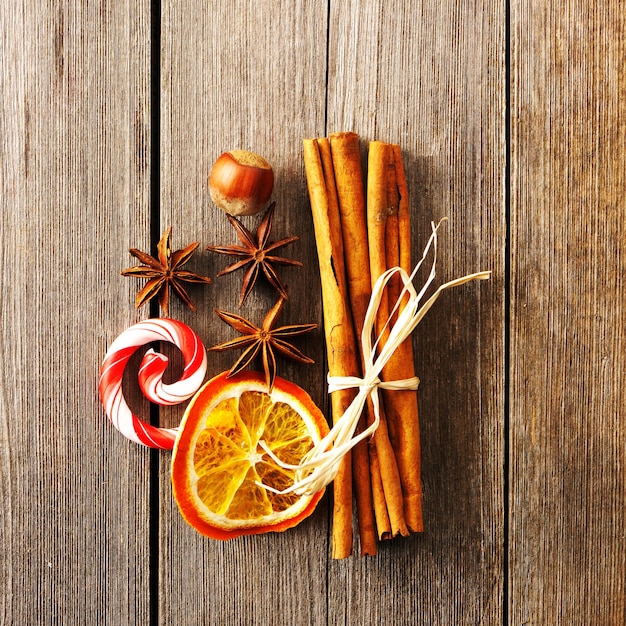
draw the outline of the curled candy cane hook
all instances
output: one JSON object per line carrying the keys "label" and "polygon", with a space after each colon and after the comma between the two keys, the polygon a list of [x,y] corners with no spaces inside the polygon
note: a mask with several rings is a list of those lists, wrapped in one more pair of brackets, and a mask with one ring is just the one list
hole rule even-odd
{"label": "curled candy cane hook", "polygon": [[207,370],[207,357],[205,348],[199,337],[190,327],[176,320],[157,318],[137,323],[126,330],[111,344],[100,368],[99,391],[102,404],[109,419],[119,431],[134,442],[153,448],[172,449],[178,430],[177,428],[159,428],[146,423],[133,413],[123,397],[122,386],[123,373],[128,362],[137,349],[155,341],[164,341],[172,343],[180,349],[184,359],[184,370],[179,380],[171,384],[163,384],[162,377],[168,365],[168,357],[149,349],[143,357],[138,374],[139,385],[144,395],[152,402],[163,405],[172,405],[180,403],[192,396],[201,386]]}

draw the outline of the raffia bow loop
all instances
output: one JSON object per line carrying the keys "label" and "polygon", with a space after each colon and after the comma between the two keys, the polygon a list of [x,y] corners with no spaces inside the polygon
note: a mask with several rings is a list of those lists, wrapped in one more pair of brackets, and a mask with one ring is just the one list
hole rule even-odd
{"label": "raffia bow loop", "polygon": [[[363,377],[351,376],[328,376],[328,393],[348,388],[357,388],[358,392],[349,406],[327,435],[309,451],[298,466],[284,464],[260,441],[262,446],[275,462],[284,467],[296,471],[296,479],[291,487],[279,493],[313,494],[329,484],[336,476],[343,457],[358,443],[374,434],[380,423],[380,402],[378,394],[378,388],[397,390],[416,390],[420,380],[416,377],[392,381],[381,381],[380,376],[384,367],[398,347],[407,339],[444,290],[475,280],[490,279],[491,272],[478,272],[443,284],[420,306],[421,301],[435,278],[437,251],[437,231],[442,221],[437,224],[432,223],[432,232],[421,258],[410,275],[401,267],[394,267],[381,274],[373,288],[365,318],[361,338],[364,366]],[[400,276],[403,288],[379,336],[373,341],[375,325],[384,290],[395,273]],[[371,396],[374,413],[374,421],[355,437],[354,433],[368,396]],[[418,293],[412,281],[432,248],[433,259],[429,276]],[[382,333],[388,331],[385,343],[381,346]],[[263,485],[267,489],[274,491],[271,487]],[[391,321],[397,315],[396,322]]]}

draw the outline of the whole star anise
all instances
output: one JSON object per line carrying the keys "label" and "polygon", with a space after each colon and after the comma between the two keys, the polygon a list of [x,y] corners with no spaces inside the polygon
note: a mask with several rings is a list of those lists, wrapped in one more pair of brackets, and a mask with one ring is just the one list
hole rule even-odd
{"label": "whole star anise", "polygon": [[316,328],[317,324],[290,325],[273,329],[273,325],[283,306],[285,300],[282,295],[265,317],[261,327],[256,326],[241,316],[232,313],[216,310],[216,314],[225,322],[243,336],[225,342],[211,348],[211,350],[221,351],[243,347],[244,351],[229,371],[229,376],[233,375],[247,367],[260,352],[268,390],[272,390],[276,373],[276,365],[275,352],[301,363],[314,363],[312,359],[290,344],[286,339],[312,331]]}
{"label": "whole star anise", "polygon": [[252,289],[261,271],[282,297],[287,299],[287,291],[277,274],[274,265],[283,265],[302,266],[301,262],[277,256],[272,253],[278,249],[298,240],[298,236],[291,236],[275,242],[268,242],[273,222],[275,201],[268,208],[254,235],[237,219],[229,215],[227,217],[234,228],[243,245],[219,246],[208,246],[210,251],[233,256],[240,257],[240,260],[225,267],[217,276],[221,276],[248,266],[243,278],[240,295],[239,306],[241,307]]}
{"label": "whole star anise", "polygon": [[157,246],[157,258],[134,248],[129,249],[130,254],[138,259],[143,265],[125,269],[120,273],[124,276],[132,276],[149,279],[142,289],[137,293],[135,305],[137,309],[154,297],[159,296],[159,303],[164,315],[168,317],[169,291],[170,287],[174,292],[191,310],[195,311],[196,307],[182,284],[183,282],[209,284],[211,279],[180,268],[189,261],[200,242],[192,243],[182,249],[171,252],[170,240],[172,227],[170,226],[164,233]]}

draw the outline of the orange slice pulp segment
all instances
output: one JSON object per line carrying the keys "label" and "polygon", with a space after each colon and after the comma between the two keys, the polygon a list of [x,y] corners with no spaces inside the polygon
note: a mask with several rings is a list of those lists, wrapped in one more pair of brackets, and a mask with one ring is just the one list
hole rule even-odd
{"label": "orange slice pulp segment", "polygon": [[183,518],[202,534],[218,539],[228,539],[241,535],[285,530],[294,526],[312,513],[323,494],[323,490],[309,497],[292,493],[282,494],[266,489],[264,484],[280,492],[294,484],[295,471],[277,464],[259,443],[264,443],[281,462],[296,466],[303,457],[328,431],[328,425],[322,413],[305,391],[296,385],[278,377],[270,394],[262,374],[252,372],[244,372],[229,378],[225,372],[208,381],[196,394],[187,408],[174,446],[172,461],[172,480],[173,492]]}

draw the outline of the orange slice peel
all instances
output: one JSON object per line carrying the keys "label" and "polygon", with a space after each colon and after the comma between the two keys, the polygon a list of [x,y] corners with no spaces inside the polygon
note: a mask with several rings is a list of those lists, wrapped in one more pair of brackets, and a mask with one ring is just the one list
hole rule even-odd
{"label": "orange slice peel", "polygon": [[323,489],[313,494],[284,493],[297,479],[295,467],[329,431],[326,419],[309,395],[300,387],[279,377],[275,379],[273,389],[269,392],[263,375],[256,372],[243,372],[231,377],[225,372],[207,382],[196,394],[186,409],[174,446],[171,470],[173,493],[183,518],[199,532],[215,539],[230,539],[238,536],[283,531],[295,526],[311,514],[324,493]]}

